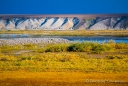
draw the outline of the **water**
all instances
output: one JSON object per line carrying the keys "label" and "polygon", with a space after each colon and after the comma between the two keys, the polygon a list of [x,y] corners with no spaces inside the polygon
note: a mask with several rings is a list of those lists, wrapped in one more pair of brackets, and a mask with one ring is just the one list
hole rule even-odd
{"label": "water", "polygon": [[36,35],[22,34],[2,34],[1,33],[0,38],[4,39],[17,38],[64,38],[69,40],[73,42],[79,41],[78,42],[86,41],[90,41],[97,42],[101,43],[106,41],[107,43],[109,40],[113,40],[117,43],[121,42],[126,43],[128,43],[128,37],[121,37],[107,36],[85,36],[87,37],[83,36],[50,36],[40,35]]}
{"label": "water", "polygon": [[27,38],[31,36],[27,34],[1,34],[0,37],[1,38],[7,39],[12,38]]}
{"label": "water", "polygon": [[83,41],[90,41],[102,43],[103,42],[108,42],[109,40],[113,40],[117,43],[123,42],[124,43],[128,43],[128,37],[120,37],[106,36],[90,36],[86,37],[78,36],[79,37],[76,36],[74,37],[63,37],[71,41],[78,41],[82,42]]}

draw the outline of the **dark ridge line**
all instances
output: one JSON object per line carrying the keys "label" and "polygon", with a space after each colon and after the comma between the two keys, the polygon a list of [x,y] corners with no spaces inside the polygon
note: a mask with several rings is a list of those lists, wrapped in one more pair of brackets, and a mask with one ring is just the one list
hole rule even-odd
{"label": "dark ridge line", "polygon": [[53,22],[50,26],[51,26],[56,23],[59,18],[58,16],[57,18],[55,18]]}
{"label": "dark ridge line", "polygon": [[113,27],[114,28],[123,20],[128,17],[121,17],[121,19],[117,21]]}
{"label": "dark ridge line", "polygon": [[35,18],[48,17],[72,17],[83,18],[87,18],[85,17],[89,18],[100,17],[115,17],[128,16],[128,13],[123,13],[125,14],[0,14],[0,17],[3,18],[15,18],[19,17],[30,18]]}

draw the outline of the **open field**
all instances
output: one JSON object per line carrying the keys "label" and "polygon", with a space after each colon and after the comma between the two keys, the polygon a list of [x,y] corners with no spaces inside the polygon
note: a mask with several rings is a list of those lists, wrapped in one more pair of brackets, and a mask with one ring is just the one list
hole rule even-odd
{"label": "open field", "polygon": [[127,72],[128,70],[128,44],[118,43],[117,44],[112,41],[108,42],[110,43],[105,43],[101,44],[92,42],[72,43],[66,44],[52,44],[46,45],[36,44],[14,45],[8,46],[10,45],[1,45],[0,48],[0,70],[3,71],[13,71],[22,70],[38,72],[41,71],[72,71],[91,72],[101,72],[103,73],[108,72],[106,73],[115,72]]}
{"label": "open field", "polygon": [[128,73],[91,73],[75,72],[69,72],[71,71],[67,72],[33,72],[17,71],[10,71],[6,72],[2,71],[4,72],[0,72],[0,86],[127,86],[128,84],[128,77],[127,75]]}
{"label": "open field", "polygon": [[96,36],[100,35],[111,36],[109,35],[114,36],[128,36],[128,30],[104,30],[98,31],[100,30],[96,31],[98,30],[67,30],[69,31],[63,30],[2,30],[1,29],[0,34],[33,34],[40,35],[38,34],[46,35],[50,35],[65,36],[93,36],[97,35]]}
{"label": "open field", "polygon": [[[78,43],[80,42],[70,43],[48,44],[44,43],[36,44],[28,43],[30,44],[20,44],[12,45],[4,44],[0,45],[0,86],[54,86],[106,86],[127,86],[128,84],[128,44],[122,43],[116,43],[112,40],[111,39],[108,43],[104,42],[105,43],[84,42]],[[43,33],[45,35],[76,35],[79,33],[78,35],[82,35],[84,36],[89,35],[93,35],[97,34],[100,35],[104,35],[103,33],[105,33],[105,35],[108,35],[114,34],[114,36],[127,36],[128,32],[128,31],[82,31],[78,32],[78,31],[46,31],[25,31],[21,31],[19,32],[15,30],[16,31],[0,31],[1,34],[6,33],[10,34],[14,33],[19,34],[23,33],[24,34],[35,34],[39,35]]]}
{"label": "open field", "polygon": [[[117,44],[112,41],[110,41],[110,43],[101,44],[93,43],[88,43],[88,44],[90,46],[84,46],[85,44],[87,45],[87,43],[61,44],[48,45],[41,47],[41,45],[27,44],[29,45],[20,45],[8,46],[10,45],[1,46],[0,49],[1,53],[0,54],[0,86],[52,86],[97,86],[95,85],[102,86],[127,86],[128,84],[128,75],[127,77],[128,71],[128,44],[125,44],[121,43]],[[94,49],[95,52],[92,50],[94,46],[101,46],[95,50]],[[66,50],[69,46],[71,51]],[[107,49],[110,48],[110,49],[106,51],[103,49]],[[96,52],[98,51],[98,55]],[[101,52],[99,52],[100,49]]]}
{"label": "open field", "polygon": [[7,55],[5,55],[1,54],[0,63],[0,71],[18,71],[23,70],[31,72],[45,72],[49,71],[53,72],[64,71],[62,72],[75,71],[83,72],[87,73],[90,72],[107,73],[120,73],[127,72],[128,70],[128,60],[127,55],[116,54],[116,55],[111,54],[107,56],[103,55],[105,54],[99,54],[105,57],[103,58],[98,58],[94,57],[97,55],[87,55],[83,53],[68,53],[64,52],[62,53],[48,53],[38,54],[40,53],[34,54],[31,53],[27,54],[23,54],[19,56]]}

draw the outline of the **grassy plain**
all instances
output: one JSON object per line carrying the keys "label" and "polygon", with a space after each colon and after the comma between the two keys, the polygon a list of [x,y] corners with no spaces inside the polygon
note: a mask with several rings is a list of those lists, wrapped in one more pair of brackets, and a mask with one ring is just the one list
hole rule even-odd
{"label": "grassy plain", "polygon": [[[89,42],[91,43],[78,43],[60,44],[56,44],[52,45],[38,44],[34,45],[34,44],[19,45],[11,46],[8,45],[0,46],[0,86],[127,86],[128,84],[128,44],[120,43],[116,43],[110,39],[109,43],[101,43],[103,44]],[[80,36],[84,36],[101,35],[110,36],[108,35],[115,36],[128,36],[128,31],[117,31],[112,30],[104,31],[92,31],[84,30],[86,31],[81,30],[69,31],[54,31],[32,30],[20,30],[22,31],[16,30],[2,30],[1,29],[0,34],[29,34],[42,35],[40,34],[47,35],[55,35]]]}
{"label": "grassy plain", "polygon": [[39,34],[44,35],[50,35],[65,36],[95,36],[96,34],[96,36],[100,35],[111,36],[128,36],[128,30],[99,30],[101,31],[97,30],[99,31],[95,30],[67,30],[69,31],[63,30],[2,30],[1,29],[0,34],[30,34],[41,35]]}
{"label": "grassy plain", "polygon": [[94,86],[97,84],[100,86],[107,86],[105,85],[114,86],[127,86],[128,84],[128,75],[127,77],[128,71],[128,44],[120,43],[115,43],[115,42],[111,40],[107,43],[102,43],[102,44],[90,42],[75,43],[63,44],[45,45],[41,44],[37,45],[32,44],[22,45],[18,45],[10,46],[8,45],[0,46],[0,77],[1,75],[0,82],[0,86],[18,86],[16,85],[23,86],[61,86],[59,85],[66,86],[78,86],[76,85],[83,86],[83,85],[90,86]]}
{"label": "grassy plain", "polygon": [[10,71],[8,72],[1,72],[0,75],[1,76],[0,79],[0,86],[127,86],[128,82],[128,77],[127,75],[128,73],[91,73],[75,72],[69,72],[71,71],[67,72],[31,72],[17,71],[13,72],[15,71],[10,72]]}

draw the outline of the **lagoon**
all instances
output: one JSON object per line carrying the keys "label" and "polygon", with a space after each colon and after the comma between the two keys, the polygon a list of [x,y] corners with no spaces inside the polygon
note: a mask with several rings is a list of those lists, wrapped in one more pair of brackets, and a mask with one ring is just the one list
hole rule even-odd
{"label": "lagoon", "polygon": [[123,42],[124,43],[128,43],[128,36],[123,37],[109,36],[55,36],[41,35],[37,35],[23,34],[1,34],[0,37],[0,39],[6,39],[21,38],[62,38],[70,40],[68,41],[77,42],[90,41],[102,43],[103,42],[108,42],[109,40],[113,40],[117,43]]}

